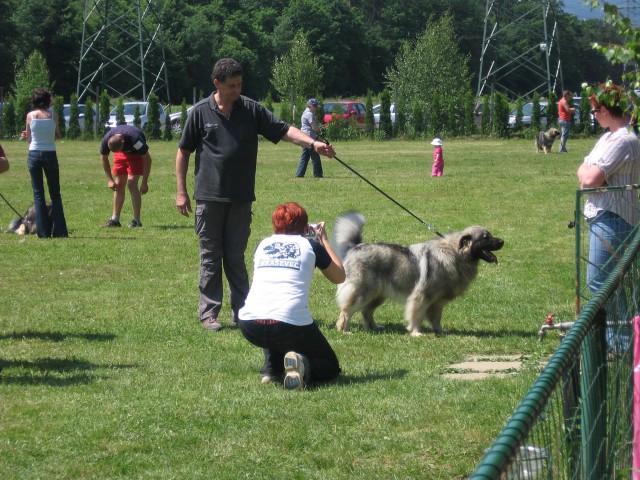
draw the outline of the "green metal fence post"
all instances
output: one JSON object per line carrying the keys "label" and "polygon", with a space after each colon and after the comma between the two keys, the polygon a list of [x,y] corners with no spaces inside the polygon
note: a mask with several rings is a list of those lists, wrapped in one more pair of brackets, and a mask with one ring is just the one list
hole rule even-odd
{"label": "green metal fence post", "polygon": [[588,480],[605,480],[612,478],[606,473],[607,460],[606,462],[607,449],[603,447],[607,429],[606,403],[607,399],[606,384],[606,350],[605,331],[606,315],[604,309],[599,309],[596,315],[594,327],[588,331],[583,343],[581,354],[582,370],[581,387],[583,400],[581,423],[583,470],[579,477]]}

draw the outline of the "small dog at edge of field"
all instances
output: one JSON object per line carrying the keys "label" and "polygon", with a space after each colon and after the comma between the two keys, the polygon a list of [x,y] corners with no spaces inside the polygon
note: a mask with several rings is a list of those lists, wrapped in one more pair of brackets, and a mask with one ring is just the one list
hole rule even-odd
{"label": "small dog at edge of field", "polygon": [[[9,223],[7,233],[14,233],[20,235],[36,234],[36,223],[35,204],[30,204],[22,218],[16,218]],[[51,203],[47,203],[46,206],[50,223],[52,220],[52,208]]]}
{"label": "small dog at edge of field", "polygon": [[551,128],[545,132],[540,131],[535,139],[536,151],[539,154],[542,150],[546,154],[550,153],[552,146],[554,142],[561,134],[561,132],[555,128]]}
{"label": "small dog at edge of field", "polygon": [[333,242],[337,255],[342,259],[346,274],[346,281],[337,287],[336,299],[341,310],[336,326],[339,331],[345,332],[349,331],[349,321],[354,313],[361,311],[364,322],[364,329],[381,330],[374,320],[374,312],[388,297],[405,303],[405,317],[408,323],[407,329],[413,337],[422,335],[421,328],[424,318],[428,319],[436,335],[442,334],[441,321],[442,311],[445,305],[465,292],[477,275],[479,260],[497,264],[497,257],[491,252],[502,249],[504,241],[494,236],[482,226],[472,226],[423,243],[406,246],[387,243],[362,243],[362,233],[365,221],[363,215],[357,212],[349,212],[337,218],[333,231]]}

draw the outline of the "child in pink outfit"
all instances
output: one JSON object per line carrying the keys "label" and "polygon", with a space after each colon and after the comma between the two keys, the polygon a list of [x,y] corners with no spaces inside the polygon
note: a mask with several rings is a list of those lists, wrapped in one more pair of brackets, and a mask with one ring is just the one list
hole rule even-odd
{"label": "child in pink outfit", "polygon": [[433,157],[434,160],[432,168],[432,177],[439,177],[443,175],[444,162],[442,145],[444,144],[440,138],[434,138],[431,144],[435,147]]}

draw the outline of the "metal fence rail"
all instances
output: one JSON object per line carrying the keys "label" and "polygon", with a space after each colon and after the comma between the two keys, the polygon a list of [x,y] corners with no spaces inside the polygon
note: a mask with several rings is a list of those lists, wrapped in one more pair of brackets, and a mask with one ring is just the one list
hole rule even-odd
{"label": "metal fence rail", "polygon": [[[470,478],[475,480],[486,479],[596,479],[601,480],[630,479],[633,434],[632,415],[632,348],[627,348],[612,352],[609,347],[611,337],[628,332],[640,308],[640,227],[636,226],[629,237],[628,247],[617,252],[617,266],[608,276],[598,291],[591,293],[587,287],[585,274],[588,258],[585,239],[588,226],[581,214],[584,195],[595,189],[579,191],[576,210],[576,303],[581,309],[574,324],[568,331],[546,366],[516,409],[507,424],[491,446]],[[640,185],[613,188],[630,188],[636,191]]]}

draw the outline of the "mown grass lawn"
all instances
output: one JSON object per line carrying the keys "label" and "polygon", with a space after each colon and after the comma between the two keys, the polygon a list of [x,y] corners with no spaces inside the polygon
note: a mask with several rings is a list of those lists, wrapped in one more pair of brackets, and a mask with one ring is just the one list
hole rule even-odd
{"label": "mown grass lawn", "polygon": [[[334,299],[335,288],[319,274],[312,288],[311,311],[340,357],[343,374],[334,385],[293,393],[274,385],[260,386],[261,351],[245,341],[237,329],[227,328],[218,334],[202,330],[197,319],[198,248],[192,218],[180,217],[175,208],[175,143],[151,143],[153,165],[149,193],[143,198],[143,229],[105,229],[100,226],[110,216],[112,192],[107,189],[98,154],[98,142],[59,142],[63,200],[71,237],[53,241],[0,233],[0,425],[0,478],[7,479],[145,478],[366,479],[412,478],[461,479],[468,476],[539,371],[539,365],[557,346],[558,337],[552,333],[538,343],[537,332],[549,312],[562,321],[574,319],[574,231],[566,227],[574,214],[577,167],[595,140],[569,139],[570,154],[536,155],[532,140],[444,140],[445,177],[431,179],[432,148],[427,141],[353,142],[334,145],[340,158],[441,233],[479,223],[506,241],[497,265],[484,264],[468,293],[445,309],[442,326],[450,333],[437,339],[431,333],[416,339],[405,333],[402,305],[387,304],[378,310],[377,321],[388,328],[381,333],[364,332],[355,317],[351,335],[340,334],[333,328],[338,312]],[[250,268],[254,245],[271,232],[270,213],[282,201],[298,201],[307,208],[312,221],[326,220],[330,224],[343,211],[357,209],[366,215],[365,239],[409,244],[433,237],[432,232],[335,161],[324,159],[324,179],[294,177],[300,149],[292,145],[261,142],[252,233],[246,259]],[[448,365],[472,355],[489,356],[503,354],[525,355],[524,368],[503,378],[469,381],[444,379]],[[21,213],[32,201],[24,141],[3,143],[12,164],[10,172],[0,176],[0,191]],[[16,215],[1,201],[0,229]],[[128,223],[132,207],[127,196],[122,221]],[[229,325],[228,304],[221,318]]]}

